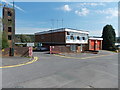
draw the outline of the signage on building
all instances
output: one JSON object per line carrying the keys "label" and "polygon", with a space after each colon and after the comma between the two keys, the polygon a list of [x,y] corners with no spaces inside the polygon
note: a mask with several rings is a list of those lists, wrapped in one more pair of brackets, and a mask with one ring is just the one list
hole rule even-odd
{"label": "signage on building", "polygon": [[34,45],[34,43],[27,43],[27,47],[33,47]]}

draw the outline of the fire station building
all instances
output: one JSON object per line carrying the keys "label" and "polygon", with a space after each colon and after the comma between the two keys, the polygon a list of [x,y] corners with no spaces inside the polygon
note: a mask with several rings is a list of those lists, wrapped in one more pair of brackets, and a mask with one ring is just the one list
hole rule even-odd
{"label": "fire station building", "polygon": [[[39,47],[44,47],[48,48],[53,51],[58,52],[83,52],[83,51],[91,49],[92,50],[91,46],[89,46],[89,41],[91,43],[91,40],[89,40],[89,32],[87,31],[79,30],[68,28],[61,28],[59,29],[52,30],[41,32],[35,33],[35,42],[39,44]],[[93,41],[95,40],[93,39],[92,39]],[[100,47],[99,49],[101,49]],[[93,44],[90,44],[91,45]]]}

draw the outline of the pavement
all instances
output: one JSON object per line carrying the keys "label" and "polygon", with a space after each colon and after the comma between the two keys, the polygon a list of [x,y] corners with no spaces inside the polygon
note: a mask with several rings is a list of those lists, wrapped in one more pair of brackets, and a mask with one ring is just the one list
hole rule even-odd
{"label": "pavement", "polygon": [[89,57],[93,56],[97,56],[101,55],[99,56],[104,55],[108,55],[113,54],[113,52],[104,50],[98,50],[100,51],[96,54],[92,53],[63,53],[59,54],[59,55],[71,57],[88,57],[91,56]]}
{"label": "pavement", "polygon": [[0,66],[1,67],[5,66],[9,66],[16,65],[28,62],[32,60],[34,58],[30,58],[24,57],[15,56],[13,57],[2,57],[2,62],[0,59],[0,63],[2,63]]}
{"label": "pavement", "polygon": [[[69,58],[52,55],[42,52],[34,52],[34,56],[38,57],[39,59],[35,62],[31,64],[22,66],[20,67],[8,68],[2,69],[2,87],[5,88],[118,88],[118,54],[113,52],[103,51],[101,51],[100,55],[108,55],[106,56],[94,57],[94,55],[90,55],[91,58],[81,59],[81,56],[76,56],[80,59],[73,58]],[[83,57],[85,57],[84,54]],[[72,56],[67,56],[70,57]]]}

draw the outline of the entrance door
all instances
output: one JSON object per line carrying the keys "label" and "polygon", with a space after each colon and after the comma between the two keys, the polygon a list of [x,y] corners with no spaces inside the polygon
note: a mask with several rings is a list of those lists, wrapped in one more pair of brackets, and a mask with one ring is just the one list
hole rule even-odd
{"label": "entrance door", "polygon": [[100,50],[101,48],[101,41],[99,41],[101,40],[97,41],[97,46],[96,50]]}
{"label": "entrance door", "polygon": [[71,52],[72,51],[76,51],[78,49],[76,47],[78,46],[74,45],[70,45]]}
{"label": "entrance door", "polygon": [[95,41],[93,40],[91,40],[90,45],[90,50],[95,50]]}

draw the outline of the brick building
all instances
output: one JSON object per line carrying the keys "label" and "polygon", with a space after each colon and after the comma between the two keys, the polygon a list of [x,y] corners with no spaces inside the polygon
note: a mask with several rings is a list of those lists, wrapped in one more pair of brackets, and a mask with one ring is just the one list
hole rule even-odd
{"label": "brick building", "polygon": [[[87,31],[78,30],[69,28],[62,28],[54,30],[53,30],[41,32],[35,33],[35,42],[40,44],[38,45],[41,46],[41,45],[48,48],[51,46],[53,46],[52,50],[53,49],[54,49],[58,47],[60,48],[61,47],[64,53],[64,50],[68,51],[79,52],[84,51],[84,50],[89,48],[87,48],[88,46],[88,38],[89,32]],[[67,48],[69,49],[66,49]]]}
{"label": "brick building", "polygon": [[89,38],[89,50],[102,50],[102,42],[103,38],[94,37],[90,37],[92,38]]}
{"label": "brick building", "polygon": [[8,41],[10,49],[11,48],[14,46],[14,42],[15,30],[15,12],[14,8],[7,7],[3,7],[3,30],[6,34]]}

